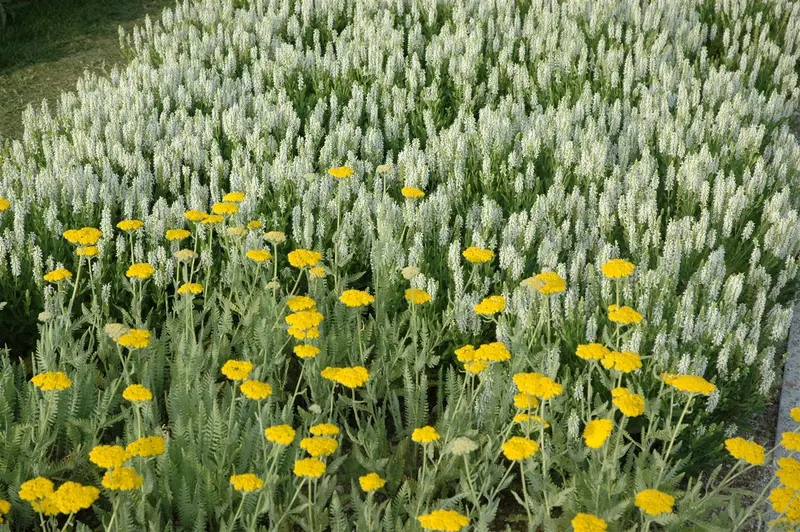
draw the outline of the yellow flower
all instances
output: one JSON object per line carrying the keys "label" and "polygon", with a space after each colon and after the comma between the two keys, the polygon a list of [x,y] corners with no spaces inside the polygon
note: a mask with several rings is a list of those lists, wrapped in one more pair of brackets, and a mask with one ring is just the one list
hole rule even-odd
{"label": "yellow flower", "polygon": [[129,444],[126,448],[127,453],[132,457],[145,457],[156,456],[164,453],[165,449],[165,441],[163,437],[159,436],[153,436],[151,437],[142,437]]}
{"label": "yellow flower", "polygon": [[484,263],[490,261],[494,256],[494,252],[490,250],[472,246],[466,249],[462,252],[462,256],[469,262],[475,264],[480,263]]}
{"label": "yellow flower", "polygon": [[254,380],[245,380],[240,387],[244,395],[248,398],[254,400],[260,400],[265,399],[272,394],[272,388],[270,384]]}
{"label": "yellow flower", "polygon": [[339,296],[339,301],[349,307],[359,307],[370,304],[374,302],[374,297],[365,291],[350,289],[352,290],[346,290]]}
{"label": "yellow flower", "polygon": [[191,235],[190,231],[183,229],[171,229],[166,231],[165,236],[167,240],[172,241],[178,241],[187,238]]}
{"label": "yellow flower", "polygon": [[431,301],[431,297],[429,293],[424,290],[414,288],[410,288],[405,290],[405,299],[412,303],[417,305],[424,304]]}
{"label": "yellow flower", "polygon": [[98,255],[100,250],[95,246],[83,246],[76,249],[76,255],[83,257],[93,257]]}
{"label": "yellow flower", "polygon": [[425,193],[421,189],[414,187],[403,187],[401,190],[402,195],[407,198],[412,199],[416,199],[424,197]]}
{"label": "yellow flower", "polygon": [[60,512],[59,508],[56,505],[54,498],[53,493],[41,499],[35,501],[31,501],[31,505],[34,511],[42,513],[47,516],[54,516],[59,514]]}
{"label": "yellow flower", "polygon": [[324,317],[323,315],[314,309],[301,311],[290,314],[285,317],[285,322],[292,327],[299,330],[305,331],[319,326],[319,324],[323,321]]}
{"label": "yellow flower", "polygon": [[230,478],[230,482],[236,490],[248,493],[260,489],[263,485],[263,480],[256,475],[251,473],[244,473],[246,474],[232,475]]}
{"label": "yellow flower", "polygon": [[324,473],[326,469],[325,463],[316,458],[307,458],[298,460],[295,462],[293,471],[294,475],[298,477],[317,478],[321,477]]}
{"label": "yellow flower", "polygon": [[297,268],[312,267],[316,265],[321,261],[322,257],[321,253],[304,249],[297,249],[288,253],[287,257],[290,264]]}
{"label": "yellow flower", "polygon": [[434,427],[430,426],[425,426],[420,428],[416,428],[412,433],[411,439],[415,442],[423,444],[429,443],[433,441],[438,440],[440,436]]}
{"label": "yellow flower", "polygon": [[563,292],[566,286],[565,280],[556,273],[557,272],[544,272],[523,280],[520,284],[534,291],[538,291],[540,294],[547,295],[557,294]]}
{"label": "yellow flower", "polygon": [[151,391],[147,388],[140,384],[132,384],[127,387],[123,392],[123,398],[129,401],[135,402],[146,401],[150,401],[153,397]]}
{"label": "yellow flower", "polygon": [[612,351],[602,358],[601,363],[606,369],[613,369],[625,373],[629,373],[642,367],[641,357],[637,354],[630,351],[626,351],[620,352]]}
{"label": "yellow flower", "polygon": [[359,482],[361,487],[363,491],[368,492],[375,491],[382,488],[387,482],[376,473],[373,472],[366,475],[359,477]]}
{"label": "yellow flower", "polygon": [[130,458],[124,448],[118,445],[98,445],[93,448],[89,454],[89,460],[93,463],[102,468],[108,469],[120,467]]}
{"label": "yellow flower", "polygon": [[420,273],[420,269],[416,266],[410,265],[404,267],[400,269],[401,274],[406,280],[410,280],[414,277]]}
{"label": "yellow flower", "polygon": [[249,230],[255,230],[259,229],[263,227],[263,223],[259,220],[253,220],[249,222],[248,221],[247,228]]}
{"label": "yellow flower", "polygon": [[539,444],[535,441],[523,437],[515,436],[506,441],[502,446],[502,450],[505,457],[510,460],[523,460],[532,456],[539,450]]}
{"label": "yellow flower", "polygon": [[775,474],[783,485],[796,490],[800,490],[800,461],[790,457],[784,457],[778,460],[777,465],[779,467]]}
{"label": "yellow flower", "polygon": [[265,233],[265,237],[267,241],[268,241],[274,245],[278,245],[286,241],[286,234],[280,231],[270,231]]}
{"label": "yellow flower", "polygon": [[133,219],[124,220],[119,222],[116,227],[121,230],[126,232],[138,230],[143,226],[143,222],[141,220]]}
{"label": "yellow flower", "polygon": [[144,480],[142,476],[138,475],[135,469],[130,467],[118,467],[120,468],[110,469],[105,472],[102,481],[103,486],[110,490],[123,491],[127,491],[140,488],[143,484]]}
{"label": "yellow flower", "polygon": [[511,359],[511,354],[503,342],[493,342],[488,344],[483,344],[474,352],[475,360],[490,362],[500,362]]}
{"label": "yellow flower", "polygon": [[330,423],[322,423],[310,427],[309,431],[312,435],[319,436],[330,436],[334,435],[339,434],[340,430],[337,426]]}
{"label": "yellow flower", "polygon": [[223,198],[223,202],[229,202],[238,203],[243,201],[245,197],[245,193],[237,191],[233,191],[226,194]]}
{"label": "yellow flower", "polygon": [[247,230],[241,226],[234,226],[226,228],[226,235],[233,237],[243,237],[247,234]]}
{"label": "yellow flower", "polygon": [[321,266],[316,266],[318,267],[314,267],[310,268],[308,273],[314,278],[319,279],[323,278],[326,276],[326,272],[325,268]]}
{"label": "yellow flower", "polygon": [[702,377],[694,375],[674,375],[665,377],[665,382],[669,385],[681,391],[692,393],[697,393],[708,396],[716,389],[716,386]]}
{"label": "yellow flower", "polygon": [[450,510],[444,510],[440,509],[427,514],[422,515],[417,518],[423,529],[428,530],[448,532],[457,532],[469,524],[469,518],[456,511]]}
{"label": "yellow flower", "polygon": [[53,502],[60,512],[66,514],[75,513],[83,509],[89,508],[99,498],[100,492],[98,488],[91,486],[84,486],[74,482],[69,481],[64,483],[50,496]]}
{"label": "yellow flower", "polygon": [[602,447],[612,431],[613,425],[612,421],[608,419],[597,419],[589,422],[585,427],[583,435],[586,445],[591,448],[598,448]]}
{"label": "yellow flower", "polygon": [[291,296],[287,299],[286,304],[292,312],[296,312],[315,308],[316,303],[314,299],[310,297],[306,296]]}
{"label": "yellow flower", "polygon": [[769,500],[772,502],[773,510],[791,520],[800,520],[800,493],[796,490],[786,487],[776,487],[770,492]]}
{"label": "yellow flower", "polygon": [[800,451],[800,433],[784,432],[782,434],[781,445],[786,449],[792,451]]}
{"label": "yellow flower", "polygon": [[514,404],[517,409],[530,409],[538,407],[539,403],[538,399],[535,396],[522,393],[514,395]]}
{"label": "yellow flower", "polygon": [[579,344],[576,351],[577,356],[585,360],[600,360],[609,355],[611,352],[608,348],[598,343],[593,343],[589,344]]}
{"label": "yellow flower", "polygon": [[20,499],[31,502],[44,498],[54,492],[54,486],[53,482],[46,478],[41,477],[37,477],[21,484],[19,494]]}
{"label": "yellow flower", "polygon": [[800,407],[795,407],[791,409],[790,413],[790,417],[796,422],[800,423]]}
{"label": "yellow flower", "polygon": [[613,304],[608,307],[608,318],[613,322],[623,324],[627,324],[640,323],[643,319],[642,315],[630,307],[626,306],[619,307]]}
{"label": "yellow flower", "polygon": [[624,415],[628,417],[636,417],[642,415],[644,412],[645,402],[643,396],[638,394],[628,392],[624,393],[618,393],[614,396],[614,392],[622,389],[618,388],[612,391],[613,398],[612,400],[613,404],[617,406]]}
{"label": "yellow flower", "polygon": [[11,205],[11,203],[8,199],[1,197],[0,198],[0,213],[9,209]]}
{"label": "yellow flower", "polygon": [[127,271],[125,275],[129,278],[136,278],[142,280],[150,278],[153,274],[155,270],[150,264],[146,263],[137,263],[130,266]]}
{"label": "yellow flower", "polygon": [[458,349],[454,350],[458,360],[463,363],[471,362],[475,360],[475,355],[476,351],[473,345],[468,344]]}
{"label": "yellow flower", "polygon": [[72,273],[64,268],[59,268],[52,271],[43,276],[44,280],[53,283],[57,283],[63,280],[72,278]]}
{"label": "yellow flower", "polygon": [[200,223],[205,225],[209,225],[221,223],[225,220],[221,215],[211,214],[213,215],[207,215]]}
{"label": "yellow flower", "polygon": [[[11,503],[4,499],[0,499],[0,524],[4,523],[4,515],[9,513],[11,509]],[[0,198],[0,210],[5,210],[1,208],[2,206],[2,198]]]}
{"label": "yellow flower", "polygon": [[130,329],[128,332],[120,336],[116,341],[121,345],[130,348],[144,348],[149,345],[150,337],[149,331],[141,329]]}
{"label": "yellow flower", "polygon": [[264,432],[267,440],[273,443],[286,446],[291,444],[295,437],[296,431],[289,425],[284,424],[268,427]]}
{"label": "yellow flower", "polygon": [[69,242],[75,245],[88,246],[96,245],[99,240],[102,236],[102,232],[99,229],[91,227],[85,227],[81,229],[71,229],[64,232],[63,235]]}
{"label": "yellow flower", "polygon": [[360,365],[355,367],[345,367],[341,368],[331,367],[327,367],[322,370],[321,376],[326,379],[341,384],[346,387],[351,388],[359,387],[365,384],[370,377],[368,370]]}
{"label": "yellow flower", "polygon": [[465,362],[464,367],[465,371],[471,374],[475,375],[479,374],[488,368],[489,364],[485,361],[481,361],[477,361],[466,363]]}
{"label": "yellow flower", "polygon": [[332,176],[338,179],[343,179],[349,177],[353,175],[354,171],[351,167],[347,166],[339,166],[341,167],[336,167],[328,169],[328,173]]}
{"label": "yellow flower", "polygon": [[188,220],[194,222],[201,222],[206,219],[209,215],[205,212],[196,210],[189,210],[184,213],[184,217]]}
{"label": "yellow flower", "polygon": [[512,420],[514,423],[518,423],[531,422],[544,425],[544,428],[549,428],[550,424],[542,419],[541,416],[524,413],[517,413]]}
{"label": "yellow flower", "polygon": [[300,443],[300,447],[308,452],[312,457],[327,456],[332,454],[337,450],[339,445],[336,439],[328,437],[312,437],[308,438],[303,438]]}
{"label": "yellow flower", "polygon": [[320,350],[318,347],[312,345],[306,344],[302,344],[294,347],[293,350],[294,354],[300,358],[312,358],[319,354]]}
{"label": "yellow flower", "polygon": [[67,389],[71,386],[72,382],[70,378],[63,372],[57,371],[59,372],[45,372],[37,374],[31,379],[31,383],[43,391],[59,391]]}
{"label": "yellow flower", "polygon": [[592,514],[583,513],[579,513],[572,519],[571,523],[574,529],[574,532],[607,532],[607,525],[606,521]]}
{"label": "yellow flower", "polygon": [[562,393],[564,387],[553,380],[545,376],[538,373],[518,373],[513,376],[513,380],[520,392],[528,395],[532,395],[544,400],[550,399]]}
{"label": "yellow flower", "polygon": [[635,269],[635,265],[623,259],[612,259],[602,265],[602,272],[607,278],[616,279],[627,277],[633,273]]}
{"label": "yellow flower", "polygon": [[202,293],[203,289],[201,283],[184,283],[177,289],[177,293],[180,294],[197,295]]}
{"label": "yellow flower", "polygon": [[729,453],[735,458],[746,462],[752,465],[762,465],[765,460],[765,448],[754,442],[746,440],[740,437],[725,439],[725,446]]}
{"label": "yellow flower", "polygon": [[483,299],[481,302],[474,306],[475,312],[480,315],[491,315],[503,311],[506,305],[505,298],[501,296],[494,295]]}
{"label": "yellow flower", "polygon": [[222,366],[221,371],[228,379],[236,381],[237,380],[246,380],[253,368],[253,364],[248,361],[229,360]]}
{"label": "yellow flower", "polygon": [[319,331],[316,327],[308,329],[302,329],[295,327],[289,327],[287,331],[288,334],[293,337],[300,340],[305,340],[314,339],[319,337]]}
{"label": "yellow flower", "polygon": [[238,211],[238,207],[236,203],[230,202],[217,202],[212,205],[212,213],[218,215],[230,215],[235,213]]}
{"label": "yellow flower", "polygon": [[260,249],[256,249],[254,250],[250,250],[246,253],[246,257],[256,262],[261,263],[266,261],[272,259],[272,254],[268,250]]}
{"label": "yellow flower", "polygon": [[193,250],[187,249],[180,249],[173,254],[173,256],[177,261],[182,262],[188,262],[192,260],[198,256]]}
{"label": "yellow flower", "polygon": [[647,489],[637,493],[634,504],[647,514],[654,516],[672,512],[673,507],[675,500],[673,496],[655,489]]}
{"label": "yellow flower", "polygon": [[392,164],[390,163],[386,163],[379,165],[376,167],[376,171],[380,174],[384,174],[388,173],[392,171]]}

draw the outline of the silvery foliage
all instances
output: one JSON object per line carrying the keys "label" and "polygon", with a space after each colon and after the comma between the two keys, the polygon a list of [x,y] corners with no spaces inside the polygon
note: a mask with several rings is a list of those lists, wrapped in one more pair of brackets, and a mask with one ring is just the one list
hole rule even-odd
{"label": "silvery foliage", "polygon": [[[285,2],[204,0],[180,3],[119,39],[134,56],[130,66],[103,79],[89,74],[52,109],[45,103],[24,113],[25,134],[0,152],[0,194],[12,200],[15,214],[0,221],[0,279],[31,270],[41,280],[42,264],[64,260],[43,244],[69,227],[98,223],[105,234],[100,248],[121,265],[163,246],[162,259],[172,251],[161,237],[165,228],[182,226],[185,208],[205,209],[230,189],[247,193],[242,216],[261,216],[268,227],[289,232],[293,245],[323,249],[329,259],[336,250],[344,266],[366,253],[372,265],[395,273],[406,261],[399,239],[405,223],[407,260],[424,272],[411,283],[451,302],[458,329],[467,334],[479,325],[466,307],[485,295],[513,291],[523,278],[548,268],[560,272],[569,284],[553,324],[574,319],[588,340],[600,337],[594,309],[613,300],[614,285],[598,274],[601,262],[621,254],[639,266],[623,294],[647,319],[646,328],[629,343],[665,368],[725,375],[729,380],[757,374],[765,394],[774,380],[774,349],[782,343],[792,312],[784,297],[796,279],[800,246],[800,146],[787,125],[797,108],[800,47],[800,5],[790,0],[753,4],[745,0],[722,0],[701,5],[688,0],[531,2],[342,0]],[[458,255],[467,244],[494,248],[496,276],[464,285],[470,272]],[[113,233],[112,222],[123,217],[139,217],[148,223],[133,246]],[[356,177],[338,183],[324,169],[341,164],[354,166]],[[396,191],[405,184],[424,188],[426,199],[407,203]],[[333,241],[339,204],[346,229]],[[380,178],[374,168],[384,162],[394,163],[392,172]]]}

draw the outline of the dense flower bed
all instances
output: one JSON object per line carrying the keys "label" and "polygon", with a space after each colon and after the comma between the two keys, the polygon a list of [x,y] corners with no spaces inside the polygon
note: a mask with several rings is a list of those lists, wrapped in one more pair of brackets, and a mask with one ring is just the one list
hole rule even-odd
{"label": "dense flower bed", "polygon": [[[787,528],[800,514],[800,461],[785,457],[770,489],[751,501],[730,486],[740,475],[769,461],[772,452],[740,435],[775,387],[796,286],[800,237],[800,147],[791,130],[799,99],[800,6],[792,1],[522,2],[226,1],[184,2],[121,40],[133,57],[130,66],[105,78],[87,77],[51,111],[26,112],[24,139],[0,149],[0,295],[3,336],[10,349],[0,357],[0,515],[19,530],[85,525],[91,529],[268,530],[488,530],[519,522],[547,530],[668,529],[714,526],[726,530],[765,516],[762,506],[770,502]],[[734,468],[708,478],[698,472],[723,461]],[[800,436],[788,432],[780,443],[800,451]]]}

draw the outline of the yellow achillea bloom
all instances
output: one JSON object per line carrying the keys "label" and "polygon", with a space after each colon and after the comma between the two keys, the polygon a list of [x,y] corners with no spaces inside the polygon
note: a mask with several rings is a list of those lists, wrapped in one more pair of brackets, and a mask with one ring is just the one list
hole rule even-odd
{"label": "yellow achillea bloom", "polygon": [[795,407],[791,409],[790,414],[791,419],[792,419],[796,422],[800,423],[800,407]]}
{"label": "yellow achillea bloom", "polygon": [[63,484],[50,496],[53,502],[60,512],[66,514],[75,513],[83,509],[87,509],[99,498],[100,490],[93,486],[84,486],[75,482],[68,481]]}
{"label": "yellow achillea bloom", "polygon": [[539,403],[538,399],[535,396],[522,393],[514,395],[514,403],[516,408],[521,410],[526,409],[530,409],[538,407]]}
{"label": "yellow achillea bloom", "polygon": [[305,331],[319,326],[319,325],[323,320],[325,316],[313,309],[309,310],[300,311],[290,314],[285,317],[285,322],[292,327],[296,329]]}
{"label": "yellow achillea bloom", "polygon": [[150,337],[149,331],[141,329],[130,329],[129,331],[118,338],[117,341],[120,345],[130,348],[144,348],[149,345]]}
{"label": "yellow achillea bloom", "polygon": [[221,215],[211,214],[202,219],[201,224],[207,225],[211,225],[221,223],[225,220]]}
{"label": "yellow achillea bloom", "polygon": [[365,384],[370,377],[368,370],[362,366],[346,367],[341,368],[333,367],[327,367],[322,370],[321,376],[326,379],[341,384],[346,387],[353,388],[359,387]]}
{"label": "yellow achillea bloom", "polygon": [[188,220],[194,222],[201,222],[210,215],[203,211],[193,210],[189,210],[184,213],[184,217]]}
{"label": "yellow achillea bloom", "polygon": [[184,283],[177,289],[177,293],[180,294],[197,295],[202,293],[203,289],[201,283]]}
{"label": "yellow achillea bloom", "polygon": [[491,315],[503,311],[506,305],[505,298],[501,296],[494,295],[483,299],[481,302],[474,306],[475,312],[480,315]]}
{"label": "yellow achillea bloom", "polygon": [[134,402],[149,401],[153,398],[151,391],[147,388],[140,384],[131,384],[123,392],[123,396],[126,400]]}
{"label": "yellow achillea bloom", "polygon": [[366,475],[359,477],[359,482],[361,487],[363,491],[368,492],[375,491],[381,488],[385,485],[386,481],[382,478],[376,473],[373,472]]}
{"label": "yellow achillea bloom", "polygon": [[708,396],[709,395],[716,390],[716,386],[702,377],[694,375],[677,375],[665,374],[664,379],[665,383],[681,391],[689,393],[696,393]]}
{"label": "yellow achillea bloom", "polygon": [[647,514],[654,516],[666,513],[672,512],[673,507],[675,500],[673,496],[655,489],[647,489],[637,493],[634,504]]}
{"label": "yellow achillea bloom", "polygon": [[623,324],[637,324],[641,322],[643,318],[642,315],[629,306],[618,307],[617,305],[613,304],[608,307],[608,318],[613,322]]}
{"label": "yellow achillea bloom", "polygon": [[796,490],[786,487],[776,487],[770,492],[769,499],[772,504],[773,510],[791,520],[800,520],[800,493]]}
{"label": "yellow achillea bloom", "polygon": [[412,303],[417,305],[424,304],[431,301],[431,297],[429,293],[424,290],[414,288],[410,288],[405,290],[405,299]]}
{"label": "yellow achillea bloom", "polygon": [[312,267],[316,265],[321,261],[322,257],[321,253],[314,251],[303,249],[297,249],[288,253],[287,257],[290,264],[295,267],[298,268]]}
{"label": "yellow achillea bloom", "polygon": [[454,351],[456,355],[458,360],[463,363],[471,362],[475,360],[475,355],[476,351],[473,345],[468,344],[459,348]]}
{"label": "yellow achillea bloom", "polygon": [[519,413],[514,416],[512,421],[515,423],[534,422],[538,424],[543,424],[545,428],[549,428],[550,424],[542,419],[541,416],[524,413]]}
{"label": "yellow achillea bloom", "polygon": [[598,419],[588,422],[585,428],[583,435],[586,445],[591,448],[598,448],[602,447],[612,431],[613,425],[612,421],[608,419]]}
{"label": "yellow achillea bloom", "polygon": [[41,499],[35,501],[31,501],[31,506],[34,511],[42,513],[47,516],[54,516],[59,514],[60,512],[59,508],[56,505],[54,498],[54,493],[52,493]]}
{"label": "yellow achillea bloom", "polygon": [[605,520],[592,514],[584,513],[579,513],[572,519],[571,523],[574,529],[574,532],[607,532],[607,524]]}
{"label": "yellow achillea bloom", "polygon": [[264,432],[267,440],[273,443],[286,446],[291,444],[295,437],[296,433],[295,429],[288,425],[284,424],[282,425],[278,425],[266,428]]}
{"label": "yellow achillea bloom", "polygon": [[490,362],[499,362],[511,359],[510,351],[507,348],[503,342],[493,342],[488,344],[482,344],[474,353],[475,360]]}
{"label": "yellow achillea bloom", "polygon": [[334,435],[339,434],[340,430],[336,425],[329,423],[322,423],[310,427],[309,431],[312,435],[319,436],[330,436]]}
{"label": "yellow achillea bloom", "polygon": [[1,197],[0,198],[0,213],[9,209],[11,205],[11,203],[8,199]]}
{"label": "yellow achillea bloom", "polygon": [[440,509],[427,514],[422,515],[417,518],[423,529],[427,530],[447,532],[457,532],[469,524],[469,518],[456,511],[450,510],[444,510]]}
{"label": "yellow achillea bloom", "polygon": [[294,475],[298,477],[317,478],[321,477],[324,473],[326,469],[325,463],[316,458],[307,458],[298,460],[295,462],[293,471]]}
{"label": "yellow achillea bloom", "polygon": [[781,483],[785,486],[796,490],[800,490],[800,461],[789,457],[784,457],[778,460],[777,464],[779,468],[775,473]]}
{"label": "yellow achillea bloom", "polygon": [[272,388],[270,384],[254,380],[245,380],[240,387],[244,395],[248,398],[254,400],[260,400],[265,399],[272,394]]}
{"label": "yellow achillea bloom", "polygon": [[150,278],[153,274],[155,270],[149,263],[137,263],[130,266],[127,271],[125,275],[129,278],[136,278],[142,280]]}
{"label": "yellow achillea bloom", "polygon": [[236,203],[230,202],[218,202],[213,204],[211,210],[213,214],[220,215],[229,215],[234,214],[238,211],[238,207]]}
{"label": "yellow achillea bloom", "polygon": [[475,375],[479,374],[485,370],[490,366],[486,361],[481,360],[479,361],[470,362],[464,364],[465,371],[471,374]]}
{"label": "yellow achillea bloom", "polygon": [[340,166],[338,167],[331,168],[327,171],[330,175],[338,179],[343,179],[349,177],[353,175],[354,171],[351,167],[347,166]]}
{"label": "yellow achillea bloom", "polygon": [[300,329],[296,327],[289,327],[287,331],[288,334],[293,337],[300,340],[306,340],[319,338],[319,331],[316,327],[308,329]]}
{"label": "yellow achillea bloom", "polygon": [[286,234],[280,231],[270,231],[265,233],[265,237],[267,241],[268,241],[274,245],[278,245],[286,241]]}
{"label": "yellow achillea bloom", "polygon": [[374,302],[374,297],[365,291],[349,289],[351,290],[345,290],[339,297],[339,301],[351,308],[359,307],[370,304]]}
{"label": "yellow achillea bloom", "polygon": [[72,273],[68,270],[64,268],[59,268],[44,275],[43,279],[54,284],[66,279],[70,279],[72,277]]}
{"label": "yellow achillea bloom", "polygon": [[89,454],[89,460],[93,463],[102,468],[109,469],[120,467],[130,458],[124,448],[118,445],[98,445],[93,448]]}
{"label": "yellow achillea bloom", "polygon": [[190,231],[183,229],[171,229],[166,231],[165,236],[167,240],[172,241],[178,241],[187,238],[191,235]]}
{"label": "yellow achillea bloom", "polygon": [[782,433],[781,446],[788,450],[793,451],[800,451],[800,433],[786,432]]}
{"label": "yellow achillea bloom", "polygon": [[76,249],[76,255],[83,257],[93,257],[98,255],[100,250],[95,246],[83,246]]}
{"label": "yellow achillea bloom", "polygon": [[116,226],[120,230],[128,232],[138,230],[143,226],[143,222],[141,220],[133,219],[124,220],[119,222]]}
{"label": "yellow achillea bloom", "polygon": [[614,405],[618,407],[623,414],[628,417],[636,417],[644,413],[645,402],[643,396],[631,392],[625,388],[615,388],[612,392],[613,399],[612,401]]}
{"label": "yellow achillea bloom", "polygon": [[248,493],[260,489],[263,485],[263,480],[256,475],[251,473],[244,473],[246,474],[232,475],[229,480],[231,484],[236,490]]}
{"label": "yellow achillea bloom", "polygon": [[18,494],[21,499],[30,502],[45,498],[54,492],[54,485],[52,481],[43,477],[37,477],[21,484]]}
{"label": "yellow achillea bloom", "polygon": [[607,278],[616,279],[627,277],[633,273],[635,269],[635,265],[623,259],[612,259],[601,265],[602,272]]}
{"label": "yellow achillea bloom", "polygon": [[229,360],[222,366],[221,371],[228,379],[236,381],[237,380],[246,380],[253,368],[253,364],[249,361]]}
{"label": "yellow achillea bloom", "polygon": [[564,291],[566,286],[566,282],[560,275],[555,272],[550,271],[541,273],[527,279],[523,280],[520,284],[532,290],[538,291],[540,294],[547,295],[551,295],[560,293]]}
{"label": "yellow achillea bloom", "polygon": [[563,392],[563,386],[548,377],[538,373],[518,373],[513,376],[513,380],[520,392],[525,394],[534,396],[540,399],[545,400],[555,397]]}
{"label": "yellow achillea bloom", "polygon": [[320,266],[318,266],[310,268],[308,273],[314,278],[319,279],[324,278],[326,275],[326,271],[324,267]]}
{"label": "yellow achillea bloom", "polygon": [[620,352],[612,351],[602,358],[601,363],[605,369],[613,369],[625,373],[629,373],[636,370],[641,369],[642,365],[641,358],[638,354],[630,351],[626,351]]}
{"label": "yellow achillea bloom", "polygon": [[416,428],[412,433],[411,437],[412,441],[417,443],[426,444],[439,439],[441,437],[434,427],[430,426],[425,426],[420,428]]}
{"label": "yellow achillea bloom", "polygon": [[60,391],[69,388],[72,384],[71,379],[63,372],[57,371],[59,372],[45,372],[37,374],[31,379],[31,383],[43,391]]}
{"label": "yellow achillea bloom", "polygon": [[242,237],[246,235],[248,231],[244,227],[240,226],[236,226],[232,227],[228,227],[226,230],[226,235],[233,237]]}
{"label": "yellow achillea bloom", "polygon": [[339,444],[336,439],[328,437],[312,437],[308,438],[303,438],[300,443],[300,447],[308,452],[312,457],[327,456],[334,453],[338,448]]}
{"label": "yellow achillea bloom", "polygon": [[126,448],[127,453],[132,457],[145,457],[156,456],[165,453],[165,441],[163,437],[159,436],[152,436],[150,437],[142,437],[129,444]]}
{"label": "yellow achillea bloom", "polygon": [[[4,515],[9,513],[11,509],[11,503],[4,499],[0,499],[0,524],[4,523]],[[0,201],[0,207],[2,207],[2,201]],[[0,209],[1,211],[6,209]]]}
{"label": "yellow achillea bloom", "polygon": [[316,303],[314,299],[310,297],[306,296],[291,296],[287,299],[286,304],[292,312],[296,312],[315,308]]}
{"label": "yellow achillea bloom", "polygon": [[401,189],[401,192],[403,196],[409,199],[416,199],[424,197],[425,193],[420,189],[416,187],[410,187],[406,186]]}
{"label": "yellow achillea bloom", "polygon": [[68,230],[63,233],[64,238],[74,245],[89,246],[96,245],[99,240],[102,236],[102,233],[99,229],[91,227],[85,227],[80,229],[72,229]]}
{"label": "yellow achillea bloom", "polygon": [[306,344],[298,345],[293,348],[294,354],[300,358],[312,358],[319,354],[320,350],[318,347],[312,345]]}
{"label": "yellow achillea bloom", "polygon": [[494,251],[473,246],[466,249],[462,252],[462,256],[469,262],[474,264],[483,263],[490,261],[494,256]]}
{"label": "yellow achillea bloom", "polygon": [[121,491],[128,491],[140,488],[143,484],[144,478],[140,475],[138,475],[135,469],[130,467],[119,467],[119,468],[107,470],[104,475],[102,481],[103,486],[110,490]]}
{"label": "yellow achillea bloom", "polygon": [[245,197],[245,193],[238,191],[232,191],[228,193],[223,197],[223,202],[229,202],[238,203],[243,201]]}
{"label": "yellow achillea bloom", "polygon": [[590,344],[581,344],[577,346],[576,352],[577,356],[585,360],[600,360],[609,355],[611,352],[608,348],[598,343],[592,343]]}
{"label": "yellow achillea bloom", "polygon": [[752,465],[760,465],[764,463],[765,459],[765,448],[758,444],[740,437],[725,439],[725,446],[729,453],[735,458],[746,462]]}
{"label": "yellow achillea bloom", "polygon": [[173,255],[173,257],[180,262],[188,262],[192,260],[198,256],[193,250],[187,249],[182,249],[177,251]]}
{"label": "yellow achillea bloom", "polygon": [[256,249],[254,250],[250,250],[246,253],[246,257],[256,262],[261,263],[266,261],[272,259],[272,254],[268,250],[260,249]]}

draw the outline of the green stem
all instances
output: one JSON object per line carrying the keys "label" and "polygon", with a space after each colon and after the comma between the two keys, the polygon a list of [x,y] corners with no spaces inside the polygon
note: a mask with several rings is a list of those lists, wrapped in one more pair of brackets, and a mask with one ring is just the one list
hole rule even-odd
{"label": "green stem", "polygon": [[306,481],[305,476],[298,486],[292,498],[278,521],[274,524],[273,530],[279,530],[279,526],[283,521],[287,515],[298,495],[303,486]]}
{"label": "green stem", "polygon": [[230,525],[229,532],[233,532],[235,529],[235,525],[240,515],[244,502],[245,498],[247,494],[246,493],[242,493],[242,495],[240,503],[238,506],[237,510]]}
{"label": "green stem", "polygon": [[671,438],[666,452],[662,458],[663,461],[656,484],[656,488],[660,485],[666,466],[669,455],[673,447],[675,439],[680,429],[682,422],[694,397],[694,394],[691,394],[683,409]]}
{"label": "green stem", "polygon": [[[530,503],[528,497],[527,488],[527,484],[525,476],[524,464],[524,460],[520,460],[519,463],[520,469],[523,494],[525,504],[525,508],[528,522],[530,527],[533,521],[530,511]],[[549,506],[546,505],[545,521],[549,518]],[[543,487],[543,492],[546,500],[546,492],[547,488],[546,483]]]}

